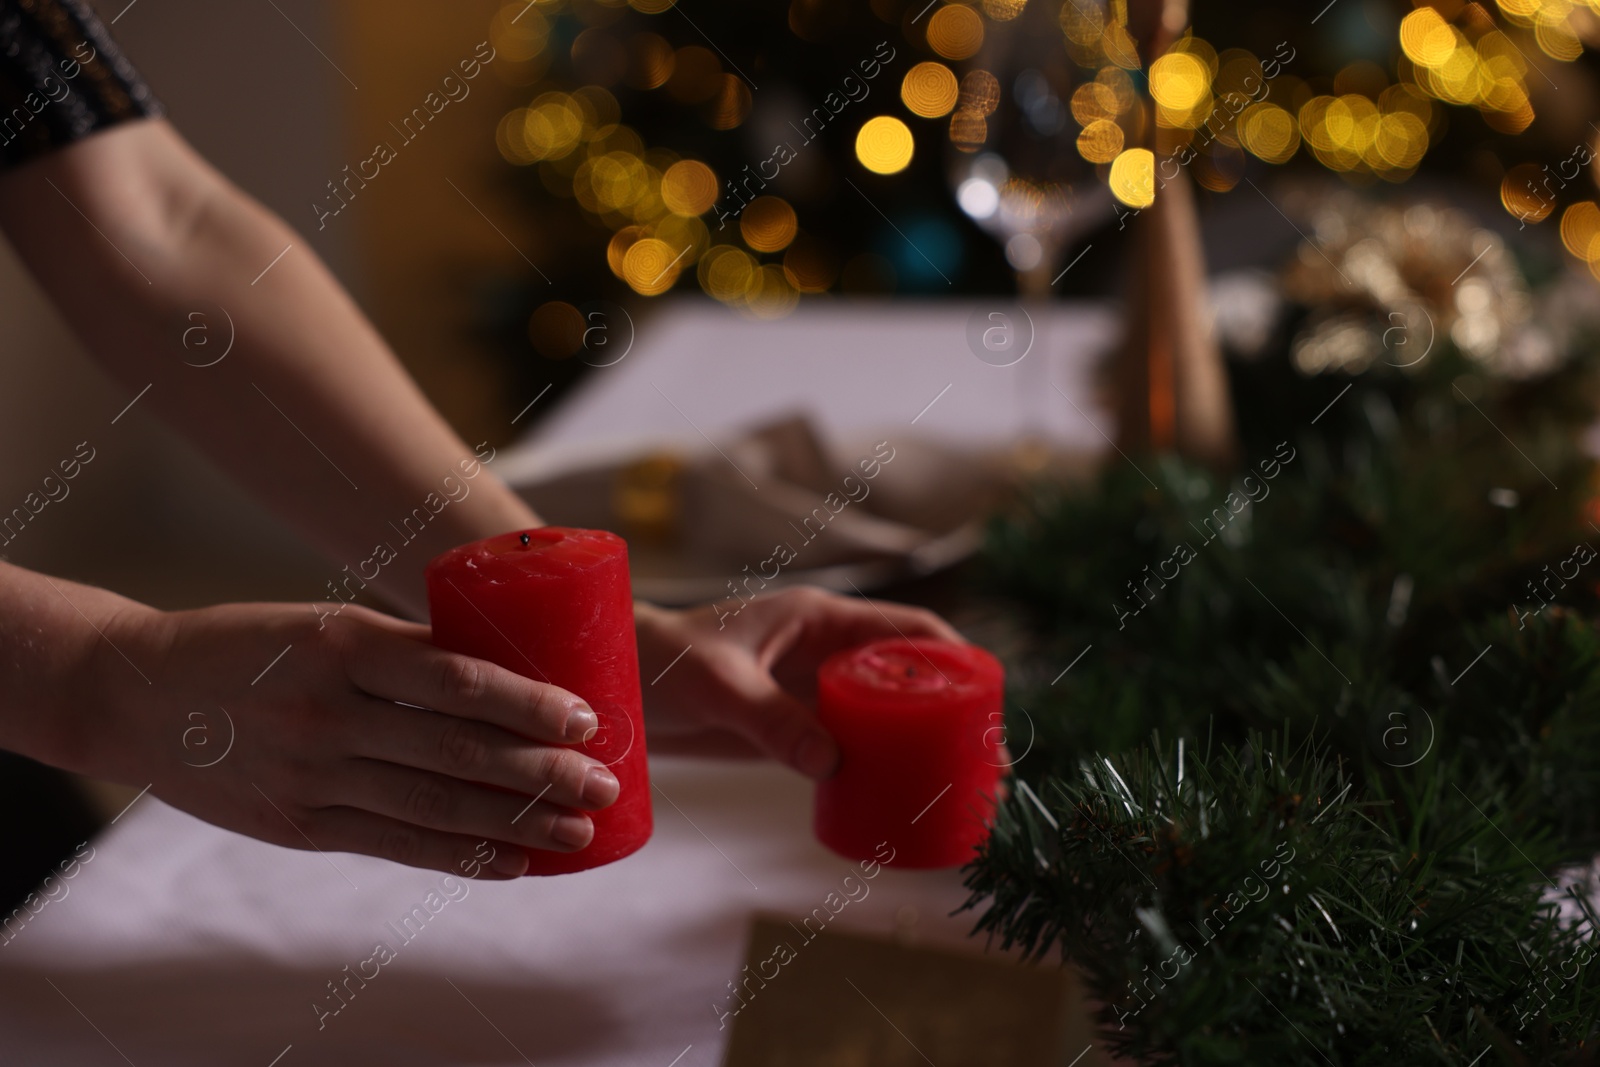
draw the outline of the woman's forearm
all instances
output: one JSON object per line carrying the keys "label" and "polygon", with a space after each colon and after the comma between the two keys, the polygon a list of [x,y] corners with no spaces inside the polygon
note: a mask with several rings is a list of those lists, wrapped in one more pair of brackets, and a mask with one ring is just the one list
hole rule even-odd
{"label": "woman's forearm", "polygon": [[396,607],[419,616],[424,608],[422,566],[444,548],[496,532],[539,523],[537,516],[492,473],[492,449],[469,447],[436,413],[353,302],[299,235],[216,173],[162,120],[131,123],[85,140],[0,178],[0,222],[30,268],[97,357],[134,392],[150,387],[143,403],[156,409],[239,482],[299,529],[335,561],[329,577],[340,600],[369,585]]}
{"label": "woman's forearm", "polygon": [[101,636],[119,620],[142,614],[155,614],[153,610],[109,592],[42,575],[0,561],[0,748],[68,769],[84,770],[85,715],[102,697],[100,682],[107,670],[118,669],[124,685],[147,685],[137,666],[124,660],[110,665],[104,657],[118,658],[116,650]]}

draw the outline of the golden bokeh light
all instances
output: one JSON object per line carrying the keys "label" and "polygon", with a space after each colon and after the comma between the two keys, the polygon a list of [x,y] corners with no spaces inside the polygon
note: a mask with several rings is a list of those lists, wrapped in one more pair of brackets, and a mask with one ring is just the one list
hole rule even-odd
{"label": "golden bokeh light", "polygon": [[1554,200],[1541,194],[1539,184],[1545,176],[1541,168],[1531,163],[1521,163],[1508,170],[1502,181],[1500,191],[1501,201],[1508,213],[1522,221],[1538,223],[1549,217],[1553,210]]}
{"label": "golden bokeh light", "polygon": [[1404,112],[1415,115],[1422,121],[1425,127],[1431,127],[1435,119],[1435,104],[1412,83],[1401,83],[1384,90],[1378,100],[1379,109],[1384,112]]}
{"label": "golden bokeh light", "polygon": [[1514,21],[1529,25],[1542,8],[1544,0],[1497,0],[1498,5],[1505,14]]}
{"label": "golden bokeh light", "polygon": [[1294,117],[1284,108],[1272,103],[1258,103],[1250,106],[1239,116],[1237,127],[1239,140],[1242,147],[1266,162],[1274,164],[1286,163],[1299,147],[1300,133]]}
{"label": "golden bokeh light", "polygon": [[1070,47],[1075,45],[1074,54],[1081,54],[1081,50],[1089,49],[1098,46],[1105,31],[1104,13],[1098,6],[1064,2],[1060,10],[1059,21]]}
{"label": "golden bokeh light", "polygon": [[994,112],[998,106],[1001,92],[999,81],[992,73],[981,69],[973,69],[963,76],[959,84],[958,101],[960,108],[974,111],[986,117]]}
{"label": "golden bokeh light", "polygon": [[1344,148],[1360,153],[1370,141],[1375,130],[1377,115],[1376,106],[1364,97],[1349,94],[1334,99],[1328,106],[1324,116],[1324,126],[1335,149]]}
{"label": "golden bokeh light", "polygon": [[732,74],[723,74],[719,88],[708,105],[707,120],[713,128],[719,130],[733,129],[742,123],[749,113],[752,101],[750,92],[743,80]]}
{"label": "golden bokeh light", "polygon": [[1380,115],[1373,139],[1373,147],[1384,164],[1396,169],[1409,170],[1419,164],[1428,147],[1428,137],[1426,126],[1414,115],[1404,112],[1397,112]]}
{"label": "golden bokeh light", "polygon": [[627,43],[628,64],[625,82],[635,89],[648,90],[658,88],[666,83],[672,75],[675,65],[675,53],[669,42],[658,34],[646,32],[633,35]]}
{"label": "golden bokeh light", "polygon": [[1492,128],[1502,133],[1515,135],[1522,132],[1531,124],[1536,116],[1531,104],[1525,101],[1521,106],[1509,111],[1484,110],[1483,115],[1486,123]]}
{"label": "golden bokeh light", "polygon": [[798,303],[799,293],[789,281],[782,267],[776,264],[765,264],[758,268],[754,274],[745,296],[746,308],[758,318],[771,319],[781,318],[792,312]]}
{"label": "golden bokeh light", "polygon": [[958,60],[967,59],[976,53],[983,44],[984,32],[982,19],[976,11],[969,7],[959,4],[949,4],[934,13],[928,24],[926,33],[929,46],[944,59]]}
{"label": "golden bokeh light", "polygon": [[1133,148],[1123,152],[1112,162],[1109,177],[1109,186],[1114,196],[1125,205],[1138,209],[1150,206],[1155,199],[1154,170],[1154,155],[1149,149]]}
{"label": "golden bokeh light", "polygon": [[984,115],[976,110],[961,108],[952,115],[949,134],[952,144],[960,151],[971,153],[982,147],[987,138],[987,121]]}
{"label": "golden bokeh light", "polygon": [[1592,251],[1596,237],[1600,235],[1600,208],[1594,201],[1581,201],[1571,205],[1564,211],[1560,221],[1560,236],[1565,247],[1574,256],[1587,260],[1593,258]]}
{"label": "golden bokeh light", "polygon": [[1545,18],[1541,17],[1535,23],[1535,39],[1541,51],[1552,58],[1564,62],[1570,62],[1576,59],[1582,54],[1583,46],[1578,37],[1564,19]]}
{"label": "golden bokeh light", "polygon": [[586,160],[578,169],[574,177],[574,193],[584,206],[595,213],[618,212],[630,205],[648,190],[648,176],[641,160],[630,152],[616,151]]}
{"label": "golden bokeh light", "polygon": [[783,199],[775,196],[765,195],[754,199],[741,211],[739,224],[741,235],[750,248],[759,252],[777,252],[788,246],[797,233],[797,219],[793,208]]}
{"label": "golden bokeh light", "polygon": [[647,164],[641,167],[637,183],[631,191],[631,198],[618,209],[635,221],[641,223],[652,223],[669,213],[660,199],[661,171]]}
{"label": "golden bokeh light", "polygon": [[709,210],[715,202],[718,191],[718,180],[711,168],[699,160],[683,160],[669,166],[662,177],[660,195],[668,210],[678,215],[697,216]]}
{"label": "golden bokeh light", "polygon": [[1127,71],[1115,66],[1102,68],[1096,76],[1095,83],[1110,89],[1115,101],[1115,114],[1121,115],[1133,109],[1140,100],[1139,93]]}
{"label": "golden bokeh light", "polygon": [[1027,0],[982,0],[982,7],[985,14],[991,19],[997,22],[1009,21],[1018,17],[1026,6]]}
{"label": "golden bokeh light", "polygon": [[905,76],[901,88],[901,100],[912,113],[924,118],[937,118],[948,114],[956,104],[958,93],[958,82],[952,71],[944,64],[933,61],[917,63]]}
{"label": "golden bokeh light", "polygon": [[1119,125],[1114,121],[1102,118],[1093,121],[1084,127],[1077,140],[1077,148],[1081,156],[1086,160],[1093,163],[1112,163],[1122,151],[1124,144],[1124,135]]}
{"label": "golden bokeh light", "polygon": [[516,109],[503,118],[497,133],[497,142],[503,156],[514,163],[527,164],[549,159],[560,159],[572,152],[586,132],[584,108],[565,93],[553,92],[541,95],[529,107]]}
{"label": "golden bokeh light", "polygon": [[1219,56],[1211,44],[1203,38],[1195,36],[1191,32],[1173,43],[1169,51],[1173,54],[1188,54],[1200,61],[1205,68],[1205,77],[1209,83],[1216,75],[1219,68]]}
{"label": "golden bokeh light", "polygon": [[1232,93],[1236,93],[1249,98],[1256,98],[1266,80],[1261,62],[1253,54],[1241,49],[1230,49],[1219,55],[1219,66],[1213,81],[1213,90],[1220,98]]}
{"label": "golden bokeh light", "polygon": [[1072,95],[1070,105],[1073,117],[1081,126],[1086,127],[1096,120],[1114,118],[1120,113],[1117,95],[1111,87],[1099,82],[1088,82],[1079,86]]}
{"label": "golden bokeh light", "polygon": [[525,135],[526,117],[526,109],[517,108],[503,115],[496,128],[496,145],[501,155],[506,161],[515,165],[524,166],[534,164],[539,160],[528,147]]}
{"label": "golden bokeh light", "polygon": [[693,264],[702,256],[711,243],[709,229],[699,217],[669,214],[655,224],[653,235],[675,250],[675,255],[683,254],[678,264],[683,269]]}
{"label": "golden bokeh light", "polygon": [[1210,72],[1203,60],[1194,53],[1174,51],[1162,56],[1152,64],[1149,74],[1151,95],[1164,107],[1175,112],[1186,113],[1195,108],[1209,92]]}
{"label": "golden bokeh light", "polygon": [[1330,134],[1324,121],[1329,107],[1337,99],[1332,96],[1320,95],[1313,98],[1304,105],[1299,112],[1298,119],[1301,135],[1314,150],[1323,152],[1332,151],[1336,146],[1336,142]]}
{"label": "golden bokeh light", "polygon": [[629,248],[646,235],[645,228],[631,224],[620,229],[612,236],[607,246],[607,260],[609,269],[618,278],[624,278],[624,258]]}
{"label": "golden bokeh light", "polygon": [[584,128],[583,136],[586,140],[617,124],[621,117],[620,104],[610,91],[599,85],[588,85],[574,90],[570,98],[572,103],[580,112]]}
{"label": "golden bokeh light", "polygon": [[[1026,114],[1045,136],[1074,136],[1077,154],[1103,176],[1118,203],[1141,209],[1153,204],[1164,176],[1155,163],[1179,152],[1198,186],[1221,193],[1242,184],[1252,156],[1266,165],[1287,165],[1302,150],[1355,185],[1406,181],[1446,132],[1450,105],[1473,108],[1491,132],[1521,134],[1548,105],[1536,80],[1600,42],[1600,0],[1411,0],[1390,32],[1391,61],[1345,58],[1337,72],[1305,80],[1282,51],[1269,61],[1240,46],[1220,51],[1187,29],[1158,56],[1127,1],[1054,0],[1062,35],[1051,39],[1089,80],[1056,88],[1049,115],[1030,106]],[[684,105],[713,130],[735,130],[753,119],[750,86],[712,46],[675,47],[661,34],[639,30],[629,11],[652,17],[675,7],[675,0],[598,0],[575,9],[559,0],[498,0],[489,38],[511,63],[502,80],[536,97],[502,115],[494,134],[500,155],[518,166],[535,165],[536,179],[557,196],[576,197],[590,223],[607,228],[607,266],[640,295],[664,294],[687,272],[717,300],[759,317],[786,315],[803,294],[860,289],[869,255],[839,256],[815,235],[800,233],[796,209],[783,198],[766,194],[740,207],[737,234],[711,233],[704,218],[717,209],[722,179],[706,163],[661,144],[647,148],[606,86],[620,82],[637,91],[665,90],[651,107]],[[919,119],[948,121],[949,146],[966,154],[983,151],[1010,83],[973,63],[987,58],[985,34],[1024,31],[1014,21],[1028,0],[935,0],[926,12],[887,0],[869,0],[872,13],[927,48],[898,80],[900,103]],[[1591,198],[1561,211],[1547,169],[1524,163],[1501,172],[1500,201],[1510,215],[1526,224],[1559,217],[1562,241],[1600,277],[1600,205]],[[914,163],[915,139],[904,118],[862,109],[850,116],[858,162],[876,175],[900,175]],[[528,319],[529,339],[548,359],[571,356],[582,318],[571,304],[553,300]],[[804,41],[826,42],[830,0],[787,0],[790,28]],[[568,50],[573,64],[562,93],[544,78]],[[893,288],[893,269],[884,261],[874,281],[865,288]],[[1060,106],[1067,105],[1075,125],[1063,128]],[[1600,161],[1586,177],[1600,183]],[[1032,75],[1017,93],[1034,93]],[[1479,160],[1492,168],[1494,148]]]}
{"label": "golden bokeh light", "polygon": [[1433,105],[1414,85],[1403,83],[1383,88],[1375,101],[1358,92],[1310,97],[1298,111],[1298,131],[1321,164],[1343,173],[1372,173],[1388,181],[1403,181],[1419,166],[1435,135],[1431,128],[1437,119]]}
{"label": "golden bokeh light", "polygon": [[647,237],[632,243],[623,257],[622,279],[640,295],[649,296],[658,295],[670,289],[678,278],[683,258],[683,249],[675,250],[659,238]]}
{"label": "golden bokeh light", "polygon": [[1197,184],[1211,192],[1224,193],[1233,189],[1242,177],[1245,165],[1244,153],[1239,148],[1214,142],[1198,154],[1193,163],[1193,175]]}
{"label": "golden bokeh light", "polygon": [[1138,45],[1124,23],[1115,21],[1106,26],[1100,45],[1105,58],[1115,65],[1128,70],[1140,70],[1142,66]]}
{"label": "golden bokeh light", "polygon": [[1400,45],[1405,55],[1420,67],[1433,68],[1443,65],[1457,49],[1457,33],[1433,7],[1423,6],[1417,8],[1402,19],[1399,30]]}
{"label": "golden bokeh light", "polygon": [[703,290],[719,301],[728,302],[742,301],[751,284],[757,263],[749,254],[734,246],[723,244],[711,247],[700,260],[698,266],[698,279]]}
{"label": "golden bokeh light", "polygon": [[855,149],[858,159],[868,170],[885,175],[897,173],[909,165],[913,154],[914,141],[910,130],[902,121],[891,116],[878,116],[867,121],[861,128],[856,138]]}
{"label": "golden bokeh light", "polygon": [[548,19],[538,10],[528,10],[526,3],[510,3],[500,8],[491,20],[489,34],[496,55],[518,63],[525,62],[541,55],[547,44],[550,27]]}

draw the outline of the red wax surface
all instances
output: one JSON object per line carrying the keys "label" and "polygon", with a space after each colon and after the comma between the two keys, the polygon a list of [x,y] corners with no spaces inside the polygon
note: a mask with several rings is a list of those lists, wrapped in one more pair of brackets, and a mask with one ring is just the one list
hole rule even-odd
{"label": "red wax surface", "polygon": [[592,814],[595,835],[588,846],[574,853],[529,849],[530,876],[568,873],[608,864],[638,850],[649,839],[653,825],[643,723],[641,691],[626,543],[610,532],[556,527],[544,527],[504,534],[446,551],[425,569],[435,645],[490,662],[535,680],[548,682],[584,698],[596,712],[601,728],[588,743],[574,746],[608,766],[621,783],[617,802]]}
{"label": "red wax surface", "polygon": [[854,861],[874,858],[883,843],[894,850],[889,866],[923,868],[958,866],[972,859],[975,847],[987,837],[994,812],[996,789],[1004,770],[1002,718],[1003,671],[997,659],[979,647],[932,639],[892,639],[878,641],[833,655],[819,667],[818,716],[842,749],[839,771],[817,787],[814,826],[819,841]]}

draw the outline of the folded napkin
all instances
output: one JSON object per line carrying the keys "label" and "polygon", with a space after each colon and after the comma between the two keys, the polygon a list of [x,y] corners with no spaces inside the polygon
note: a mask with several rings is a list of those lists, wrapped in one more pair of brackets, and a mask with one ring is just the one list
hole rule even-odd
{"label": "folded napkin", "polygon": [[685,603],[803,582],[840,589],[865,588],[947,567],[971,554],[980,543],[985,519],[1002,503],[1016,479],[1015,457],[955,450],[917,438],[897,438],[826,447],[804,415],[773,420],[699,455],[660,450],[625,460],[587,463],[515,487],[548,522],[613,530],[630,540],[635,590],[641,597],[668,603]]}

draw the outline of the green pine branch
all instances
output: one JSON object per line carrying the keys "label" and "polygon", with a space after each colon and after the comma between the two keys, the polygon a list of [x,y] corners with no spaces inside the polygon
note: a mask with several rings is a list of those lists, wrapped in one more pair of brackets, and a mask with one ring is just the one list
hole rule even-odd
{"label": "green pine branch", "polygon": [[1600,1035],[1600,972],[1590,966],[1587,870],[1600,841],[1600,640],[1592,621],[1600,563],[1579,546],[1600,541],[1583,514],[1595,473],[1576,445],[1597,390],[1590,360],[1529,383],[1489,379],[1447,355],[1421,376],[1369,372],[1315,425],[1271,399],[1307,383],[1254,368],[1239,390],[1250,463],[1227,484],[1169,457],[1112,466],[1090,491],[1040,486],[992,531],[987,584],[1010,599],[1036,636],[1037,656],[1013,665],[1009,730],[1032,741],[968,884],[980,931],[1037,958],[1069,959],[1085,974],[1108,1047],[1154,1064],[1582,1063]]}

